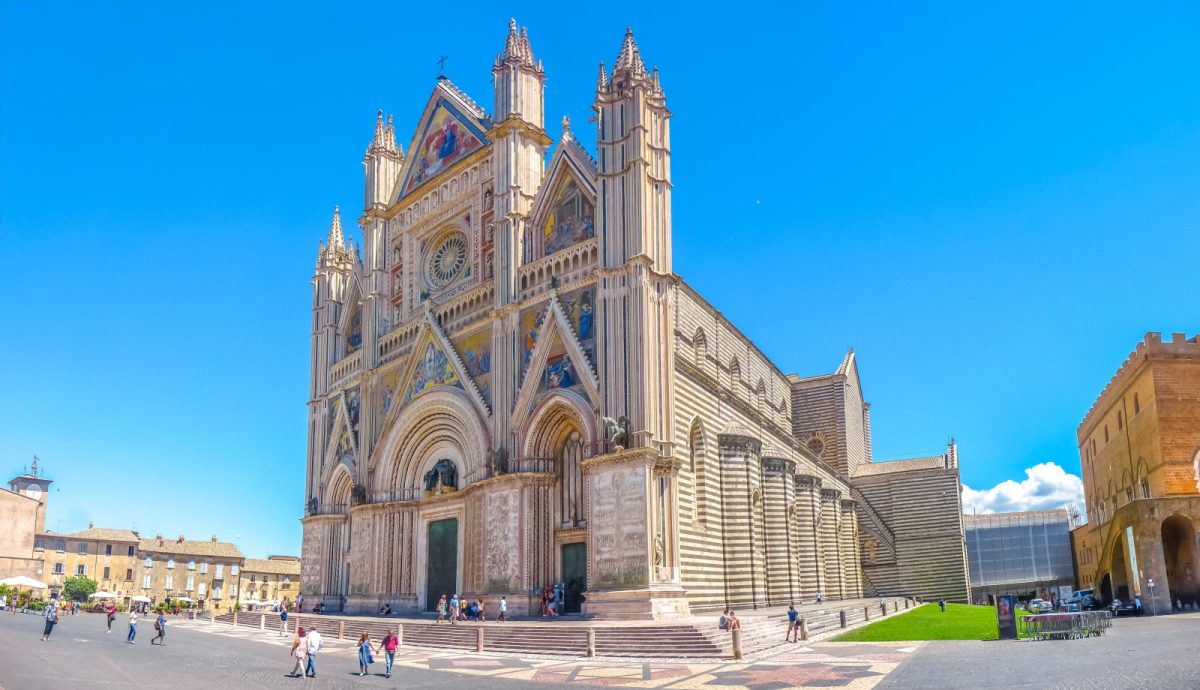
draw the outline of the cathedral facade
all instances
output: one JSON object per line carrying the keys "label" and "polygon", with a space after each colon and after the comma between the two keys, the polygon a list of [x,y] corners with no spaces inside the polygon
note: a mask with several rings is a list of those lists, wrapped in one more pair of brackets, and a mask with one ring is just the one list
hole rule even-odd
{"label": "cathedral facade", "polygon": [[[856,472],[872,469],[868,407],[862,398],[853,352],[834,375],[804,379],[786,375],[672,270],[670,119],[657,69],[648,70],[629,31],[611,70],[601,63],[595,84],[596,156],[576,141],[565,118],[557,141],[547,134],[543,108],[544,72],[525,31],[512,24],[494,64],[493,115],[444,78],[439,77],[406,150],[397,143],[393,119],[380,113],[366,156],[362,251],[344,236],[337,210],[319,251],[313,285],[312,359],[301,589],[308,601],[324,601],[329,609],[369,613],[384,603],[409,613],[432,610],[441,595],[507,597],[512,612],[538,611],[544,587],[561,585],[564,610],[602,617],[661,618],[735,605],[743,607],[870,594],[920,594],[925,577],[951,600],[966,597],[965,557],[959,559],[961,584],[954,574],[911,575],[903,562],[906,537],[855,483]],[[877,501],[905,511],[912,503],[891,493],[906,472],[924,472],[914,486],[934,481],[962,533],[953,445],[946,453],[891,472]],[[939,548],[955,542],[953,519]]]}

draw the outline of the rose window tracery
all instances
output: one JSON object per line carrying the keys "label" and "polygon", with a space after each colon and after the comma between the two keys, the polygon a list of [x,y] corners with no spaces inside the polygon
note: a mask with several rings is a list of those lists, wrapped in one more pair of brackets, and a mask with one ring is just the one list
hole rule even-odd
{"label": "rose window tracery", "polygon": [[428,281],[433,288],[440,288],[446,286],[461,274],[467,262],[467,245],[465,236],[461,233],[454,233],[441,240],[434,248],[430,254],[426,272]]}

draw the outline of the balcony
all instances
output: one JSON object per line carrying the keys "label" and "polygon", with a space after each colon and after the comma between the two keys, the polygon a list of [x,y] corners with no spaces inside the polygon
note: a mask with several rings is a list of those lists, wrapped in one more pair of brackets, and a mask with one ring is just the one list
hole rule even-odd
{"label": "balcony", "polygon": [[330,388],[336,388],[341,381],[360,370],[362,362],[362,351],[358,350],[339,361],[331,368],[330,375]]}

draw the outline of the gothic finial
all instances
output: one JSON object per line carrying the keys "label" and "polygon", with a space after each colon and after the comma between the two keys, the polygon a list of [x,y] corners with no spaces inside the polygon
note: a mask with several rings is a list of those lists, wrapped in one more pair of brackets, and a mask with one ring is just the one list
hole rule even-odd
{"label": "gothic finial", "polygon": [[624,72],[636,75],[645,74],[645,68],[631,27],[628,27],[614,68],[614,75],[620,72]]}
{"label": "gothic finial", "polygon": [[344,237],[340,219],[339,206],[335,205],[329,235],[329,245],[330,249],[345,249],[345,244]]}
{"label": "gothic finial", "polygon": [[528,32],[526,28],[518,29],[515,19],[510,19],[509,30],[503,52],[498,55],[497,64],[510,63],[533,67],[535,63],[528,37]]}
{"label": "gothic finial", "polygon": [[599,73],[597,81],[597,90],[602,91],[607,90],[609,82],[605,64],[602,60],[599,64]]}
{"label": "gothic finial", "polygon": [[563,132],[563,137],[566,138],[571,136],[570,123],[570,118],[569,114],[564,114],[561,121]]}
{"label": "gothic finial", "polygon": [[658,95],[662,95],[662,88],[660,80],[658,67],[656,66],[652,69],[651,84],[651,90]]}

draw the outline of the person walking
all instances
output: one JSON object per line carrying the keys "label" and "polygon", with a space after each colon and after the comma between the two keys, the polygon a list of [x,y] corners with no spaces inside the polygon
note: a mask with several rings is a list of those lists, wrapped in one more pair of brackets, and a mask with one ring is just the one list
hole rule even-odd
{"label": "person walking", "polygon": [[461,603],[457,594],[454,594],[449,602],[450,622],[453,625],[459,617]]}
{"label": "person walking", "polygon": [[442,594],[437,604],[438,619],[434,622],[440,622],[446,619],[448,603],[447,605],[447,598],[445,594]]}
{"label": "person walking", "polygon": [[316,678],[316,655],[322,647],[323,640],[318,630],[314,628],[308,631],[307,640],[307,664],[305,670],[305,675],[312,678]]}
{"label": "person walking", "polygon": [[289,676],[296,678],[301,677],[301,672],[306,665],[308,652],[308,648],[305,629],[301,626],[297,626],[297,633],[290,651],[290,655],[294,660],[294,666]]}
{"label": "person walking", "polygon": [[399,640],[395,629],[389,629],[387,633],[376,650],[385,654],[386,658],[385,678],[390,678],[392,668],[394,663],[395,651],[399,644]]}
{"label": "person walking", "polygon": [[167,621],[162,611],[160,611],[155,621],[154,628],[157,633],[156,637],[151,639],[151,643],[153,646],[156,642],[160,646],[165,646],[165,638]]}
{"label": "person walking", "polygon": [[507,606],[506,597],[502,596],[498,604],[498,611],[497,622],[507,622]]}
{"label": "person walking", "polygon": [[44,633],[40,641],[50,641],[51,632],[58,621],[58,611],[57,600],[52,597],[45,607],[43,612],[45,619]]}
{"label": "person walking", "polygon": [[137,608],[131,608],[129,614],[129,629],[127,639],[127,643],[134,644],[137,630],[138,616]]}
{"label": "person walking", "polygon": [[486,622],[486,617],[485,612],[484,603],[481,597],[477,599],[476,604],[475,618],[476,622]]}
{"label": "person walking", "polygon": [[789,605],[788,614],[788,627],[785,636],[785,641],[798,642],[799,621],[799,617],[793,603]]}
{"label": "person walking", "polygon": [[287,632],[287,621],[288,615],[287,608],[281,606],[280,609],[281,627],[280,632],[280,636],[286,636]]}
{"label": "person walking", "polygon": [[107,620],[107,633],[111,633],[113,624],[117,610],[115,603],[111,601],[107,604],[105,611]]}
{"label": "person walking", "polygon": [[361,633],[358,644],[358,654],[360,669],[360,676],[365,676],[374,660],[371,654],[371,643],[369,633],[365,631]]}

